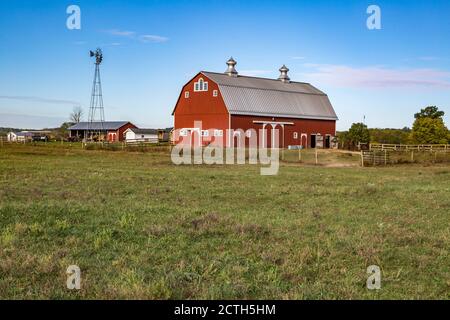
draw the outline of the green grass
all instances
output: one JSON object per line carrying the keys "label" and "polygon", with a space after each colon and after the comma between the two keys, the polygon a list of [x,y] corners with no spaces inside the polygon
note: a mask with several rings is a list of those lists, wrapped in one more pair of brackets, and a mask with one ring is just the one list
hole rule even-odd
{"label": "green grass", "polygon": [[[26,299],[117,299],[121,298],[154,299],[238,299],[242,298],[271,299],[448,299],[450,290],[449,251],[450,185],[450,166],[442,164],[431,166],[410,165],[370,168],[349,167],[335,168],[283,163],[277,176],[260,176],[259,166],[176,166],[171,164],[169,154],[161,150],[146,153],[117,151],[81,150],[81,144],[29,146],[5,144],[0,150],[0,298]],[[366,267],[375,264],[382,268],[382,290],[370,291],[366,288]],[[66,268],[73,264],[79,265],[82,273],[81,291],[69,291],[66,287]]]}

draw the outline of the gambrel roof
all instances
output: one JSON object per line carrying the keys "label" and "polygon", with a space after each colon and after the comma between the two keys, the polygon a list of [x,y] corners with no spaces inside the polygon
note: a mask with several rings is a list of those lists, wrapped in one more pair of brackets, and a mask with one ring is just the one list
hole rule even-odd
{"label": "gambrel roof", "polygon": [[241,115],[266,116],[272,116],[294,118],[329,120],[338,120],[337,116],[333,108],[327,95],[315,87],[308,83],[294,82],[283,82],[279,80],[245,76],[230,76],[226,74],[202,71],[201,73],[213,81],[218,85],[226,106],[230,114]]}

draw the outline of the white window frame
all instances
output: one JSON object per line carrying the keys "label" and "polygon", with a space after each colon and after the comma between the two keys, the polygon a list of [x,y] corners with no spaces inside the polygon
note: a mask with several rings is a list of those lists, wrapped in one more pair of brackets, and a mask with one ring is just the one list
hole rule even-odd
{"label": "white window frame", "polygon": [[180,136],[184,137],[188,136],[188,130],[186,129],[181,129],[180,132]]}
{"label": "white window frame", "polygon": [[223,130],[216,130],[218,129],[214,130],[214,136],[217,137],[222,137],[223,135]]}
{"label": "white window frame", "polygon": [[206,80],[205,82],[203,78],[201,78],[196,82],[194,82],[194,92],[207,92],[208,90],[208,83]]}
{"label": "white window frame", "polygon": [[186,91],[185,93],[185,97],[186,99],[189,98],[189,94],[190,96],[189,91]]}
{"label": "white window frame", "polygon": [[296,139],[298,139],[298,132],[294,132],[293,134],[293,138]]}
{"label": "white window frame", "polygon": [[213,97],[218,97],[218,90],[213,90]]}
{"label": "white window frame", "polygon": [[202,130],[201,132],[201,136],[204,137],[209,137],[209,131],[207,130]]}

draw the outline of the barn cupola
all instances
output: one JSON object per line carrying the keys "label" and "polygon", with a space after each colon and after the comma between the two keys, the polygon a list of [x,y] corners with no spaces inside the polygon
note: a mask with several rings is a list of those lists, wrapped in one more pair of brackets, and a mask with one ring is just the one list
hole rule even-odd
{"label": "barn cupola", "polygon": [[226,63],[228,66],[227,71],[226,69],[225,74],[227,74],[232,77],[236,77],[238,76],[238,72],[236,71],[235,66],[238,63],[231,57]]}
{"label": "barn cupola", "polygon": [[288,83],[290,82],[290,79],[287,73],[288,73],[289,69],[284,65],[278,70],[280,71],[280,75],[278,79],[279,80],[283,82]]}

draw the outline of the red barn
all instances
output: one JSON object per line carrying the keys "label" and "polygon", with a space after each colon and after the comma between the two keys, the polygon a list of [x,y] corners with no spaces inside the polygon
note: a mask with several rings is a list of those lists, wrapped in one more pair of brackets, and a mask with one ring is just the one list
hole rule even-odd
{"label": "red barn", "polygon": [[132,128],[138,128],[130,122],[126,121],[106,121],[104,122],[81,122],[74,125],[68,128],[70,133],[70,137],[76,137],[81,140],[81,139],[85,139],[89,131],[93,131],[100,132],[104,136],[107,141],[112,142],[124,141],[124,133],[127,129]]}
{"label": "red barn", "polygon": [[[218,73],[202,71],[186,84],[183,88],[173,112],[174,120],[174,129],[182,132],[181,136],[198,130],[193,122],[202,121],[202,131],[208,130],[214,133],[200,132],[201,136],[210,143],[215,137],[223,135],[224,145],[229,146],[232,138],[226,136],[227,129],[242,130],[254,129],[259,133],[261,128],[267,130],[267,146],[271,145],[271,130],[279,129],[279,146],[283,148],[291,146],[315,147],[319,145],[329,149],[336,132],[336,123],[338,119],[327,95],[308,83],[290,81],[288,74],[289,69],[284,66],[280,69],[280,78],[272,79],[244,76],[239,75],[235,68],[236,63],[232,58],[227,62],[228,68],[224,73]],[[175,142],[181,141],[179,136]]]}

